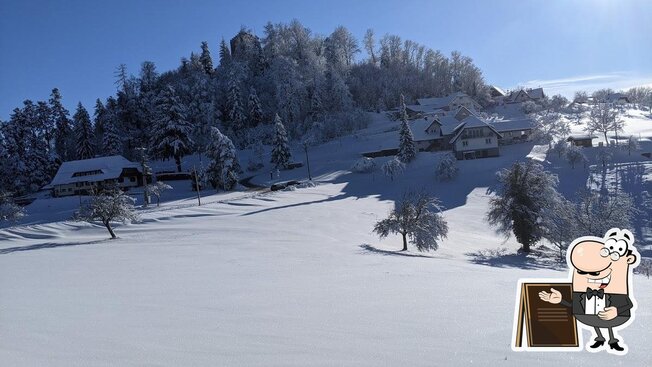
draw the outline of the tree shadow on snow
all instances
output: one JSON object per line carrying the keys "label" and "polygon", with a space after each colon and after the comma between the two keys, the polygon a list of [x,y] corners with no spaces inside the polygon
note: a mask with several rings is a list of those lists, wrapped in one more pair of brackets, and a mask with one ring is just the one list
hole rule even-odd
{"label": "tree shadow on snow", "polygon": [[369,244],[363,244],[359,246],[361,250],[360,253],[365,254],[371,254],[369,253],[379,254],[385,256],[400,256],[407,257],[428,258],[434,258],[434,257],[426,255],[417,254],[409,253],[410,252],[394,251],[384,250],[376,248]]}
{"label": "tree shadow on snow", "polygon": [[12,247],[8,248],[0,249],[0,255],[4,255],[16,252],[29,251],[45,249],[63,247],[79,246],[86,245],[90,245],[104,242],[109,240],[105,239],[103,240],[98,240],[86,242],[66,243],[46,243],[24,246]]}
{"label": "tree shadow on snow", "polygon": [[565,267],[565,263],[561,263],[557,260],[552,258],[537,257],[532,254],[528,255],[520,253],[508,253],[507,248],[498,248],[496,249],[490,249],[480,250],[476,252],[466,253],[465,255],[470,257],[470,262],[481,265],[502,268],[515,268],[527,270],[544,269],[557,269]]}

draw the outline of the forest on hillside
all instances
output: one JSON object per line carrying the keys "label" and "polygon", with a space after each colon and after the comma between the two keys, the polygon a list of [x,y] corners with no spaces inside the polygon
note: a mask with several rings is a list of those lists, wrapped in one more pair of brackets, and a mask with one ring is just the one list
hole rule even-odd
{"label": "forest on hillside", "polygon": [[223,39],[212,53],[208,42],[201,42],[198,50],[183,58],[176,69],[160,72],[152,61],[144,61],[135,75],[122,64],[115,69],[117,93],[105,100],[97,99],[95,106],[77,105],[76,111],[68,111],[62,103],[63,97],[55,85],[48,101],[26,101],[11,113],[9,121],[0,122],[0,178],[3,191],[18,195],[34,192],[49,182],[60,162],[119,154],[134,160],[139,158],[139,148],[145,148],[151,158],[180,160],[184,155],[209,151],[215,127],[238,148],[261,149],[254,145],[269,144],[274,137],[277,121],[286,129],[288,139],[299,139],[313,145],[367,126],[367,111],[378,111],[397,106],[402,93],[408,102],[426,96],[443,96],[452,92],[463,91],[482,103],[489,98],[482,73],[470,58],[456,52],[447,55],[396,35],[377,36],[369,29],[362,40],[358,40],[344,27],[338,27],[328,36],[315,34],[297,20],[284,24],[266,24],[261,38],[244,27],[228,42]]}

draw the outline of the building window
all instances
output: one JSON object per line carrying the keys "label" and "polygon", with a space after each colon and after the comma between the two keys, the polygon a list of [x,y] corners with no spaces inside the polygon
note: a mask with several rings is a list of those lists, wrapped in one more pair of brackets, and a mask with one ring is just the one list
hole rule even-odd
{"label": "building window", "polygon": [[462,145],[463,147],[467,147],[468,145],[468,141],[462,141]]}
{"label": "building window", "polygon": [[491,144],[492,140],[491,138],[486,138],[485,140],[486,144]]}

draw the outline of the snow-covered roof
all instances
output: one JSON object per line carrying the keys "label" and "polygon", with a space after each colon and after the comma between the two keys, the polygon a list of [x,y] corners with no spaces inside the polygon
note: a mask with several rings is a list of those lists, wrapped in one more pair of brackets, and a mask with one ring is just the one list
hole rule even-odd
{"label": "snow-covered roof", "polygon": [[119,178],[124,168],[135,168],[141,173],[140,165],[130,161],[119,155],[103,157],[89,159],[64,162],[59,168],[55,176],[49,185],[46,185],[45,188],[51,188],[57,185],[61,185],[79,182],[89,181],[93,182]]}
{"label": "snow-covered roof", "polygon": [[450,105],[453,100],[460,97],[466,97],[470,98],[465,93],[461,92],[457,92],[448,95],[444,97],[440,97],[426,98],[417,99],[418,105],[425,106],[430,106],[431,108],[435,108],[439,109]]}
{"label": "snow-covered roof", "polygon": [[494,127],[496,131],[500,132],[500,133],[509,131],[524,130],[532,129],[534,125],[533,119],[525,118],[527,119],[509,120],[501,121],[490,123],[490,125]]}
{"label": "snow-covered roof", "polygon": [[454,137],[448,142],[452,145],[461,135],[465,129],[470,128],[483,127],[487,127],[490,129],[500,137],[502,136],[495,128],[482,119],[474,115],[470,115],[465,119],[455,128],[454,132],[456,133]]}
{"label": "snow-covered roof", "polygon": [[534,99],[540,99],[544,98],[544,93],[543,88],[536,88],[534,89],[529,89],[526,91],[529,96]]}
{"label": "snow-covered roof", "polygon": [[410,127],[415,141],[432,140],[438,138],[439,136],[432,134],[427,133],[426,131],[434,121],[431,119],[425,119],[421,118],[411,121],[410,122]]}
{"label": "snow-covered roof", "polygon": [[435,114],[440,114],[445,112],[444,110],[436,106],[428,105],[421,105],[418,104],[414,105],[406,105],[407,109],[412,111],[430,115]]}
{"label": "snow-covered roof", "polygon": [[493,85],[489,88],[492,90],[492,94],[493,94],[496,96],[506,96],[506,92],[499,87]]}
{"label": "snow-covered roof", "polygon": [[617,102],[621,100],[629,101],[628,97],[625,94],[621,93],[617,92],[619,93],[611,93],[606,96],[606,102],[611,103]]}

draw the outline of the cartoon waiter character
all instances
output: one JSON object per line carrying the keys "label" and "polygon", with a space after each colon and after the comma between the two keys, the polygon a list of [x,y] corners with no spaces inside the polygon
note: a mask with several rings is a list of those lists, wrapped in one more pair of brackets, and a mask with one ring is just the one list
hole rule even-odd
{"label": "cartoon waiter character", "polygon": [[623,328],[633,321],[635,305],[631,292],[631,271],[639,262],[639,257],[633,245],[634,237],[629,230],[615,228],[608,231],[602,239],[595,237],[582,237],[577,239],[572,243],[567,257],[572,277],[572,299],[563,299],[561,293],[552,287],[549,292],[541,291],[538,296],[544,301],[554,304],[561,304],[568,307],[572,307],[572,312],[577,320],[586,327],[595,329],[595,338],[593,343],[587,346],[587,350],[592,351],[606,349],[604,336],[601,329],[607,329],[609,338],[607,351],[618,354],[626,354],[627,346],[615,337],[614,328]]}

